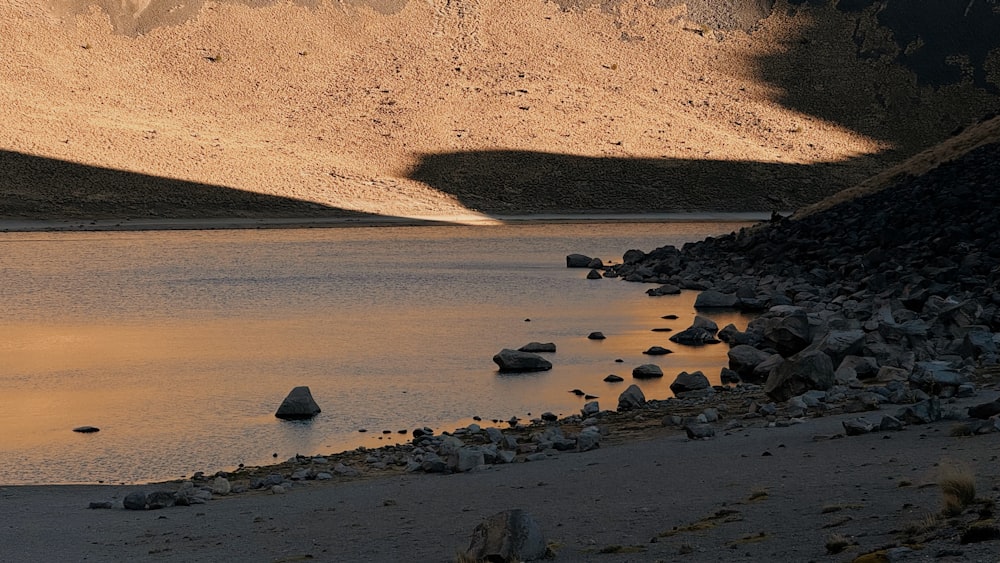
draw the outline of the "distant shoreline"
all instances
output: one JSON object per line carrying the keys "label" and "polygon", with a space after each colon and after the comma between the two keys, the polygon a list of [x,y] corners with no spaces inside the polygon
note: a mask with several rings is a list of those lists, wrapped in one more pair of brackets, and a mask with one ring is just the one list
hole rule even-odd
{"label": "distant shoreline", "polygon": [[770,213],[752,212],[692,212],[688,213],[586,214],[545,214],[499,215],[470,214],[456,215],[434,215],[407,217],[381,216],[362,217],[240,218],[104,219],[48,219],[0,219],[0,232],[84,232],[129,231],[209,230],[274,229],[377,227],[423,226],[495,226],[509,224],[536,223],[540,224],[625,222],[632,223],[663,222],[759,222],[770,218]]}

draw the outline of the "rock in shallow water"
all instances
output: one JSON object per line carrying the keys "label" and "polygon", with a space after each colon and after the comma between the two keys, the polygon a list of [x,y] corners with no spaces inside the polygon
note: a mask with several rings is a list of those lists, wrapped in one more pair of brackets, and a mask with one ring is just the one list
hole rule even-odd
{"label": "rock in shallow water", "polygon": [[294,388],[286,397],[281,404],[275,414],[277,418],[289,420],[301,420],[311,418],[322,411],[315,401],[308,386],[300,386]]}
{"label": "rock in shallow water", "polygon": [[646,379],[663,377],[663,372],[661,368],[654,364],[643,364],[633,369],[632,374],[634,379]]}
{"label": "rock in shallow water", "polygon": [[552,364],[537,354],[508,349],[504,349],[493,357],[493,361],[499,366],[499,371],[504,372],[528,372],[548,370],[552,368]]}

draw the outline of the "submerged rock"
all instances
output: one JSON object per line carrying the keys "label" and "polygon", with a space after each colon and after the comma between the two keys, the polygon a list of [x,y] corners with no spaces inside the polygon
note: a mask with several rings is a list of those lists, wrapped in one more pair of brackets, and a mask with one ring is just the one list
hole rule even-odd
{"label": "submerged rock", "polygon": [[638,386],[633,384],[628,387],[619,397],[618,404],[618,410],[621,411],[629,410],[641,407],[647,402],[644,394]]}
{"label": "submerged rock", "polygon": [[556,352],[556,344],[551,342],[546,343],[536,342],[530,342],[530,343],[520,347],[517,351],[532,353],[552,353]]}

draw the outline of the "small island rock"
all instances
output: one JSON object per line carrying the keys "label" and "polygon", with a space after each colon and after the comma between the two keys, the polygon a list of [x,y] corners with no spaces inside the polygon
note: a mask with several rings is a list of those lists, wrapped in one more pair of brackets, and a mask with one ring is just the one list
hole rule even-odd
{"label": "small island rock", "polygon": [[552,368],[552,364],[537,354],[508,349],[504,349],[493,357],[493,361],[499,366],[499,371],[504,372],[528,372],[548,370]]}
{"label": "small island rock", "polygon": [[308,386],[297,386],[291,391],[282,402],[275,414],[276,417],[287,420],[297,420],[310,419],[322,411],[314,400]]}

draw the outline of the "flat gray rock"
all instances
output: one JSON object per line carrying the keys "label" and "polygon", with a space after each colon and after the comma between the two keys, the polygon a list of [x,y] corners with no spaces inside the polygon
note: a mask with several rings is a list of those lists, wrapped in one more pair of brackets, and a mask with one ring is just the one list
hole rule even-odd
{"label": "flat gray rock", "polygon": [[493,361],[499,366],[499,371],[513,373],[543,371],[551,369],[553,365],[549,361],[536,354],[517,350],[505,349],[493,356]]}

